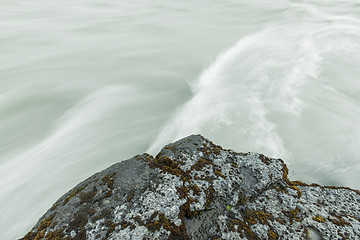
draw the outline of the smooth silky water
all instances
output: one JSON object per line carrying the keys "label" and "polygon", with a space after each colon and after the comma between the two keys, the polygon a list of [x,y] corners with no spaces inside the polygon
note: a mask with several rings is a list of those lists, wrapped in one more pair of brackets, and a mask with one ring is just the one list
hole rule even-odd
{"label": "smooth silky water", "polygon": [[163,145],[188,135],[200,133],[224,147],[243,152],[254,151],[285,160],[291,170],[291,179],[360,189],[360,4],[356,1],[227,0],[223,1],[126,0],[114,1],[107,0],[53,1],[0,0],[0,239],[8,240],[22,237],[57,199],[81,181],[112,164],[146,151],[155,155]]}

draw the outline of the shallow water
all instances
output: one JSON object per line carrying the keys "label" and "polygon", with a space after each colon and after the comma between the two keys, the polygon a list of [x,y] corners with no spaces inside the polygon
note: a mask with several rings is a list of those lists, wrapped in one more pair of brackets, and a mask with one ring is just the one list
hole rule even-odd
{"label": "shallow water", "polygon": [[167,0],[97,1],[93,0],[71,1],[47,1],[1,0],[0,29],[0,174],[0,239],[15,239],[23,236],[58,198],[82,180],[112,164],[146,151],[154,154],[166,143],[194,133],[200,133],[224,147],[244,152],[253,151],[284,159],[289,167],[292,178],[323,184],[360,188],[360,155],[358,151],[360,144],[360,30],[360,4],[355,1],[288,1],[282,0],[250,1],[181,1]]}

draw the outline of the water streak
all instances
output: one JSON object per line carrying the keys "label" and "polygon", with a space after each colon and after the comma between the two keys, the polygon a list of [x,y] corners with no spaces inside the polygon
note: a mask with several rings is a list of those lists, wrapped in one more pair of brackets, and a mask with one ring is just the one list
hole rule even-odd
{"label": "water streak", "polygon": [[0,239],[10,240],[22,237],[53,202],[83,179],[112,164],[148,150],[154,155],[164,144],[190,134],[199,133],[226,147],[239,151],[254,151],[282,158],[289,164],[294,178],[309,182],[359,188],[360,104],[360,6],[356,1],[288,0],[247,1],[243,0],[201,1],[152,0],[114,1],[110,0],[54,1],[3,0],[1,4],[0,25],[0,210]]}

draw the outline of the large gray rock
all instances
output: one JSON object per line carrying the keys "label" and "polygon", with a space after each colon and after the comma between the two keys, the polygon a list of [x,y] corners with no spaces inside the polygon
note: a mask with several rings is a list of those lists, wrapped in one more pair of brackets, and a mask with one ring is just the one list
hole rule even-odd
{"label": "large gray rock", "polygon": [[239,153],[229,150],[225,150],[199,135],[194,135],[165,146],[155,158],[147,154],[140,155],[114,165],[103,171],[94,175],[78,185],[58,200],[23,239],[308,239],[360,239],[360,192],[352,189],[311,185],[296,181],[290,181],[287,176],[288,169],[282,160],[269,158],[261,154],[251,153]]}

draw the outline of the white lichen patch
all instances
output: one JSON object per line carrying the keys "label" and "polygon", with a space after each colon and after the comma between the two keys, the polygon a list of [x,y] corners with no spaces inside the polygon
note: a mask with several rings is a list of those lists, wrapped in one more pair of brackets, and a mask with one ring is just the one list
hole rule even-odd
{"label": "white lichen patch", "polygon": [[140,226],[135,227],[137,228],[131,229],[129,227],[112,234],[112,236],[108,239],[111,240],[117,240],[121,239],[125,240],[142,239],[148,234],[148,231],[146,227]]}
{"label": "white lichen patch", "polygon": [[[95,222],[96,223],[91,223],[91,222],[87,224],[86,229],[88,229],[87,234],[87,239],[91,240],[95,240],[98,239],[98,236],[105,235],[105,231],[103,234],[101,234],[103,229],[102,228],[102,227],[104,223],[104,219],[101,219]],[[75,231],[71,231],[70,235],[73,239],[76,235]]]}

